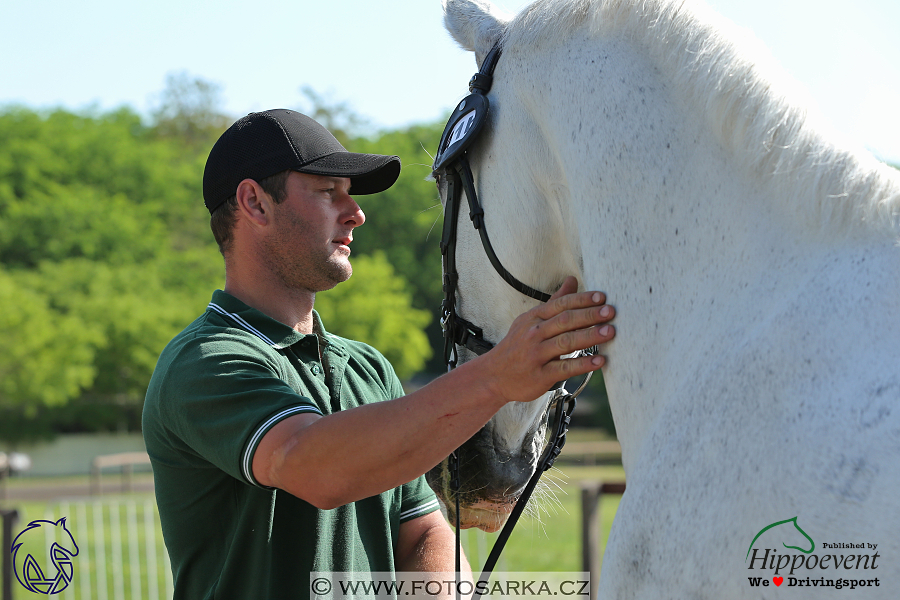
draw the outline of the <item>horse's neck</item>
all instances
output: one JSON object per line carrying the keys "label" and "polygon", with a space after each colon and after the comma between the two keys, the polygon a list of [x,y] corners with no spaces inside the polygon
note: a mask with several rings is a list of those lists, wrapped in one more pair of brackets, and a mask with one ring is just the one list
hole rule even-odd
{"label": "horse's neck", "polygon": [[[564,173],[580,237],[586,285],[606,290],[618,311],[616,320],[620,340],[610,345],[606,379],[626,460],[630,448],[639,448],[676,383],[671,378],[690,376],[678,366],[701,364],[703,355],[715,356],[730,352],[735,326],[762,320],[774,290],[788,290],[823,257],[824,237],[791,211],[791,204],[769,183],[758,180],[724,150],[701,112],[678,103],[652,65],[641,63],[640,57],[624,56],[605,64],[602,82],[576,79],[562,67],[547,75],[547,87],[586,105],[551,111],[541,130],[555,136],[550,142]],[[575,49],[564,59],[574,63],[585,61]],[[605,104],[590,105],[601,97]]]}
{"label": "horse's neck", "polygon": [[[791,278],[813,254],[809,248],[797,243],[797,233],[760,192],[739,177],[714,149],[691,152],[689,164],[673,164],[671,169],[632,171],[625,187],[635,185],[635,180],[656,178],[655,186],[642,181],[637,189],[624,189],[611,182],[609,187],[597,187],[600,182],[594,181],[572,197],[576,199],[586,284],[606,290],[617,309],[617,326],[621,340],[609,346],[610,365],[606,371],[607,388],[617,402],[613,404],[623,448],[638,447],[660,413],[673,386],[672,376],[685,376],[685,369],[705,353],[727,353],[734,326],[757,318],[778,278]],[[624,199],[640,198],[639,203],[624,203]]]}
{"label": "horse's neck", "polygon": [[[853,260],[867,256],[872,262],[883,259],[891,250],[891,243],[878,235],[866,241],[852,236],[830,241],[821,231],[808,228],[803,220],[781,212],[781,203],[771,187],[755,184],[711,144],[686,155],[690,158],[663,169],[635,170],[600,192],[600,181],[590,181],[578,194],[578,219],[584,255],[585,278],[589,286],[606,289],[618,311],[617,324],[620,340],[610,345],[607,383],[625,455],[638,453],[666,410],[674,394],[682,401],[720,364],[740,364],[732,358],[751,349],[757,332],[764,336],[774,317],[787,311],[813,288],[821,290],[819,303],[829,303],[837,314],[851,315],[856,308],[852,299],[869,282],[855,279]],[[799,316],[795,326],[798,333],[826,327],[831,321],[817,313]],[[829,271],[847,275],[840,288],[823,286],[821,279],[810,281]],[[629,205],[615,199],[625,198],[637,200]],[[656,178],[656,186],[641,181]],[[764,377],[759,371],[749,377]]]}

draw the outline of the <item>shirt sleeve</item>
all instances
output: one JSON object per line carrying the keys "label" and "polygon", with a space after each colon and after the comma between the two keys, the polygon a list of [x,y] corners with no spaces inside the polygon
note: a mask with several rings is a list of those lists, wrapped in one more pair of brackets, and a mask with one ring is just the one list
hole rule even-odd
{"label": "shirt sleeve", "polygon": [[252,339],[195,339],[184,344],[175,360],[170,363],[161,391],[160,406],[169,429],[184,445],[184,450],[191,454],[195,463],[207,462],[241,481],[263,488],[253,477],[252,468],[253,454],[264,435],[279,422],[295,414],[306,413],[322,414],[321,408],[311,399],[303,396],[280,376],[276,361],[268,359]]}
{"label": "shirt sleeve", "polygon": [[425,480],[424,475],[402,486],[399,522],[402,523],[430,513],[440,509],[440,505],[438,499]]}

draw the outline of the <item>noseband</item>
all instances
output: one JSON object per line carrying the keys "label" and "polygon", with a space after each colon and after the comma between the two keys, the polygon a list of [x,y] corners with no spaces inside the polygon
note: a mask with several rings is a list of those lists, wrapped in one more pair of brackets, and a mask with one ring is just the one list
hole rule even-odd
{"label": "noseband", "polygon": [[[443,271],[443,298],[441,322],[444,339],[444,358],[449,370],[454,369],[458,361],[458,346],[465,347],[478,356],[488,352],[494,345],[484,339],[482,329],[459,316],[456,310],[456,295],[459,279],[455,261],[458,219],[462,190],[466,195],[474,228],[479,232],[483,248],[496,272],[512,287],[523,294],[542,302],[548,301],[552,296],[524,284],[503,267],[490,242],[484,220],[484,211],[478,199],[474,178],[468,159],[468,151],[487,120],[489,105],[487,94],[491,89],[494,71],[502,52],[499,41],[487,55],[480,69],[469,82],[470,95],[461,101],[451,115],[441,138],[433,167],[433,174],[438,181],[446,180],[446,190],[442,199],[445,210],[441,244]],[[490,553],[476,587],[473,598],[481,598],[491,573],[515,525],[523,511],[543,472],[550,469],[565,443],[570,417],[576,405],[576,398],[586,386],[590,378],[589,372],[574,393],[567,393],[564,387],[565,381],[557,383],[550,391],[555,391],[547,410],[555,404],[553,435],[532,476],[526,485]],[[456,508],[456,571],[458,580],[461,567],[459,448],[449,456],[450,484],[454,492]],[[594,353],[592,349],[581,354]],[[460,592],[457,580],[457,598]]]}

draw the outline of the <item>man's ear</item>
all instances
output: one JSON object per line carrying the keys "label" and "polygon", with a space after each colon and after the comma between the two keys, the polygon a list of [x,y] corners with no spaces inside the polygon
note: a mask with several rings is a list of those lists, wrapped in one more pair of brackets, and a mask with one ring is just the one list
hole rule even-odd
{"label": "man's ear", "polygon": [[261,187],[254,179],[244,179],[238,185],[236,192],[237,209],[240,214],[249,219],[251,223],[262,226],[267,225],[271,214],[272,199]]}

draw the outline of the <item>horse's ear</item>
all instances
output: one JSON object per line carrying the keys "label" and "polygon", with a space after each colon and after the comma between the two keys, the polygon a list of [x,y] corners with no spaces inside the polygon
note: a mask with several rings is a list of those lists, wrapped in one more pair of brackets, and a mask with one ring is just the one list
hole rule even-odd
{"label": "horse's ear", "polygon": [[486,55],[502,35],[511,17],[496,7],[487,0],[442,0],[445,26],[452,36],[464,49],[475,52],[476,56],[476,62],[480,65]]}
{"label": "horse's ear", "polygon": [[65,527],[67,517],[61,517],[55,524],[56,526],[60,526]]}

